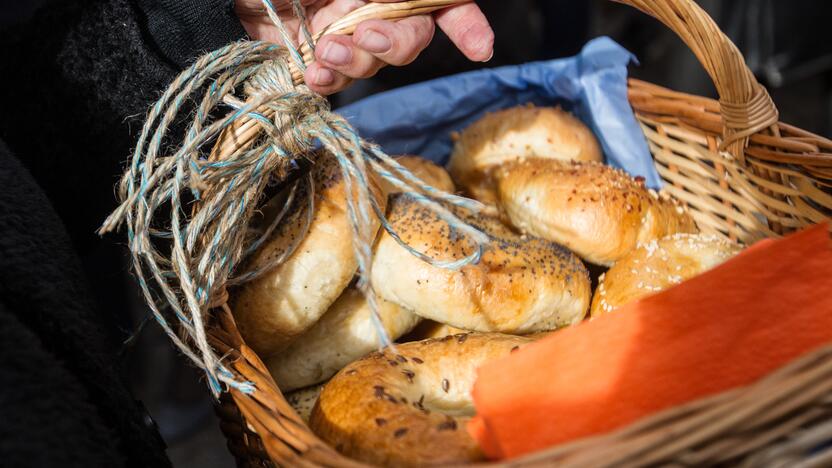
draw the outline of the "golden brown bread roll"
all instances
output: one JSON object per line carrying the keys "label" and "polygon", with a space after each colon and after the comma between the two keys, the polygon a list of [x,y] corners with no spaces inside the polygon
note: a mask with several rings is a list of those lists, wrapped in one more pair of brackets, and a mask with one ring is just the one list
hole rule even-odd
{"label": "golden brown bread roll", "polygon": [[[240,331],[247,343],[264,359],[281,351],[316,322],[336,300],[351,281],[357,269],[348,217],[344,182],[336,159],[330,155],[321,155],[312,168],[315,190],[315,212],[308,231],[293,254],[283,263],[257,279],[245,284],[235,293],[232,309]],[[271,259],[283,254],[302,233],[308,209],[307,196],[309,186],[296,196],[291,217],[280,224],[271,237],[254,255],[252,267],[268,264]],[[371,190],[381,204],[386,201],[375,183],[371,183]],[[380,222],[373,217],[377,229]]]}
{"label": "golden brown bread roll", "polygon": [[610,312],[627,303],[647,295],[661,291],[713,268],[740,252],[741,248],[738,244],[720,237],[697,234],[676,234],[665,238],[648,243],[632,251],[620,260],[601,277],[600,282],[593,299],[591,313],[593,317]]}
{"label": "golden brown bread roll", "polygon": [[[427,184],[433,187],[449,193],[454,193],[455,187],[448,172],[443,168],[428,160],[418,156],[401,156],[395,158],[397,162],[406,168],[414,175]],[[381,179],[381,187],[385,194],[397,193],[402,191],[385,180]]]}
{"label": "golden brown bread roll", "polygon": [[[490,240],[479,263],[454,270],[434,266],[410,253],[383,230],[377,242],[372,269],[372,281],[377,294],[423,317],[466,330],[522,334],[553,329],[581,321],[589,307],[590,283],[586,269],[577,257],[560,245],[537,238],[517,235],[495,219],[482,215],[473,215],[457,208],[447,207],[461,219],[485,233]],[[393,229],[408,245],[431,258],[443,261],[459,260],[473,254],[476,247],[459,233],[450,229],[434,212],[415,202],[411,195],[397,194],[390,197],[388,219]]]}
{"label": "golden brown bread roll", "polygon": [[501,166],[495,173],[501,207],[513,225],[523,231],[564,245],[589,262],[609,266],[639,245],[679,232],[697,232],[694,222],[683,207],[669,198],[646,188],[642,179],[635,179],[620,170],[596,163],[563,162],[536,158],[528,158]]}
{"label": "golden brown bread roll", "polygon": [[467,421],[474,413],[471,393],[477,368],[487,361],[505,356],[532,341],[527,338],[494,334],[463,334],[436,339],[397,345],[398,355],[388,349],[381,353],[374,353],[346,367],[325,386],[312,412],[310,427],[318,436],[344,454],[367,463],[394,467],[457,464],[482,460],[482,455],[476,443],[465,429]]}
{"label": "golden brown bread roll", "polygon": [[[282,390],[289,391],[319,383],[329,378],[346,365],[372,351],[379,349],[381,345],[371,314],[370,306],[363,294],[357,289],[351,287],[346,289],[319,321],[283,351],[264,360],[271,373]],[[422,319],[395,304],[378,298],[380,319],[390,339],[394,340],[411,330]]]}
{"label": "golden brown bread roll", "polygon": [[451,176],[470,196],[492,206],[496,201],[491,171],[502,164],[524,157],[538,157],[569,161],[603,161],[603,155],[594,134],[581,122],[570,114],[558,108],[548,107],[535,107],[530,105],[512,108],[488,114],[470,126],[458,136],[448,166]]}

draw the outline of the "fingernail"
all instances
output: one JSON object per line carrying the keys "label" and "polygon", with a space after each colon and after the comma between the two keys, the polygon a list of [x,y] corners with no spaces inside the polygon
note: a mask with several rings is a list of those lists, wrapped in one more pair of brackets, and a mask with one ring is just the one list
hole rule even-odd
{"label": "fingernail", "polygon": [[491,28],[483,26],[475,26],[465,33],[463,37],[463,41],[467,46],[467,50],[473,55],[485,56],[486,58],[480,60],[487,63],[493,56],[494,35]]}
{"label": "fingernail", "polygon": [[392,44],[389,38],[382,34],[374,30],[368,29],[361,36],[358,41],[358,46],[367,51],[373,53],[384,53],[390,50]]}
{"label": "fingernail", "polygon": [[321,57],[323,61],[327,62],[334,65],[347,65],[351,60],[351,50],[347,47],[337,42],[332,41],[326,45]]}
{"label": "fingernail", "polygon": [[331,85],[334,81],[335,77],[334,73],[330,70],[325,68],[319,68],[315,74],[313,78],[313,83],[318,86],[327,86]]}

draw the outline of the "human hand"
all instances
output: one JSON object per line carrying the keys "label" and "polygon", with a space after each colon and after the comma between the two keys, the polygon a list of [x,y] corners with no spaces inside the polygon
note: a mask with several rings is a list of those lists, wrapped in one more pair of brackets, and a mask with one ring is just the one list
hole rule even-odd
{"label": "human hand", "polygon": [[[467,58],[473,61],[488,61],[493,54],[494,34],[487,20],[477,5],[473,3],[467,3],[441,10],[431,15],[420,15],[396,21],[368,20],[359,24],[352,36],[338,35],[326,35],[318,41],[315,52],[315,62],[308,67],[305,74],[305,81],[312,90],[324,95],[333,94],[347,87],[353,79],[370,78],[386,65],[402,66],[411,63],[428,45],[432,39],[437,24]],[[248,34],[254,39],[281,43],[282,39],[269,18],[261,0],[236,0],[235,10]],[[302,0],[311,32],[314,34],[348,13],[368,3],[364,0]],[[299,21],[293,14],[290,0],[272,0],[276,11],[297,42],[303,42]],[[371,0],[375,2],[394,2],[402,0]]]}

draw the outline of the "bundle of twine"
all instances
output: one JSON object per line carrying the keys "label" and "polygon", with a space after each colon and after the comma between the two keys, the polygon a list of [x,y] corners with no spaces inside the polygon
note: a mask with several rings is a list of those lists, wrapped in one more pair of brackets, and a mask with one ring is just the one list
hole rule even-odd
{"label": "bundle of twine", "polygon": [[[262,2],[283,40],[283,45],[250,40],[234,43],[202,56],[176,78],[150,110],[131,159],[118,188],[120,204],[99,229],[102,234],[126,226],[134,273],[153,316],[180,351],[204,371],[214,397],[230,386],[247,393],[257,391],[253,383],[239,380],[209,344],[205,329],[212,309],[227,301],[226,287],[254,280],[291,255],[291,250],[270,264],[255,270],[246,269],[245,260],[264,242],[285,217],[300,184],[311,184],[311,177],[297,177],[281,210],[266,229],[259,232],[249,228],[252,218],[265,201],[267,188],[297,172],[300,159],[314,163],[321,150],[336,156],[344,181],[354,254],[358,262],[359,286],[372,308],[376,332],[383,347],[391,345],[379,318],[370,272],[375,231],[371,217],[377,216],[385,230],[411,253],[436,266],[455,270],[479,261],[488,236],[455,217],[443,204],[450,204],[477,213],[485,208],[475,201],[454,196],[427,185],[375,145],[362,140],[344,119],[331,111],[327,100],[309,89],[297,78],[307,68],[300,50],[293,42],[270,0]],[[404,243],[392,229],[369,186],[372,177],[381,177],[434,212],[461,236],[479,247],[467,258],[449,262],[429,258]],[[314,51],[314,41],[299,0],[291,1],[308,47]],[[314,186],[302,191],[309,196],[308,224],[314,208]],[[181,139],[171,134],[184,123],[186,130]]]}

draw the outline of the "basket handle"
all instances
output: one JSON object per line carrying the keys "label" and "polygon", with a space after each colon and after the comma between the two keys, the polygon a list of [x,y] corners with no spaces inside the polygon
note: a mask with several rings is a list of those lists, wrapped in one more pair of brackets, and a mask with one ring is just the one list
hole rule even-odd
{"label": "basket handle", "polygon": [[[726,149],[744,163],[744,151],[751,136],[769,128],[777,134],[778,111],[765,88],[759,84],[739,51],[708,14],[692,0],[612,0],[636,8],[662,22],[679,36],[693,52],[709,74],[719,94],[723,121],[723,141],[721,149]],[[472,0],[411,0],[402,2],[380,3],[370,3],[349,13],[315,35],[313,43],[326,34],[352,34],[359,23],[368,19],[380,19],[393,20],[432,12]],[[313,47],[307,42],[300,46],[305,63],[311,63],[314,59]],[[293,68],[293,78],[297,84],[303,81],[302,72]]]}
{"label": "basket handle", "polygon": [[656,18],[677,34],[694,53],[713,81],[720,97],[720,108],[723,119],[723,141],[720,148],[727,150],[743,163],[745,149],[751,136],[770,128],[775,135],[779,133],[777,125],[779,119],[778,110],[764,87],[760,85],[747,65],[741,53],[708,14],[692,0],[612,0],[620,3],[632,6]]}

